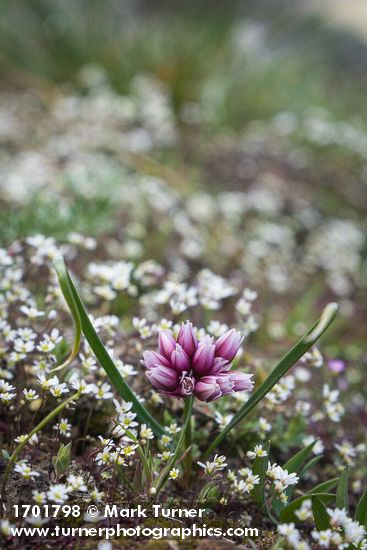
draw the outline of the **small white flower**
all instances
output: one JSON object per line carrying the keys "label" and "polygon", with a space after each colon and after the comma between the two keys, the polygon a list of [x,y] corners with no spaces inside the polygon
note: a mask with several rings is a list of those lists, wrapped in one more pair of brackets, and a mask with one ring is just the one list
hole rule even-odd
{"label": "small white flower", "polygon": [[38,504],[42,504],[46,502],[46,494],[45,492],[41,492],[37,490],[33,490],[32,493],[32,497],[35,503],[36,502]]}
{"label": "small white flower", "polygon": [[67,501],[69,497],[69,489],[66,485],[62,484],[57,484],[53,486],[47,491],[47,496],[48,500],[49,500],[56,503],[61,504]]}
{"label": "small white flower", "polygon": [[60,383],[49,387],[51,388],[50,389],[50,392],[53,396],[57,398],[61,397],[64,393],[69,393],[69,389],[67,387],[66,383]]}
{"label": "small white flower", "polygon": [[147,425],[142,423],[139,434],[140,438],[145,440],[148,439],[152,439],[154,438],[154,434],[151,428],[147,427]]}
{"label": "small white flower", "polygon": [[32,400],[36,400],[39,396],[37,395],[35,390],[31,389],[24,389],[23,392],[25,399],[30,401]]}
{"label": "small white flower", "polygon": [[45,315],[45,312],[38,310],[37,309],[37,308],[30,306],[23,305],[20,307],[20,311],[25,314],[25,315],[31,319],[35,319],[39,317],[41,317]]}
{"label": "small white flower", "polygon": [[175,480],[179,478],[180,472],[178,468],[173,468],[169,473],[169,479]]}
{"label": "small white flower", "polygon": [[254,459],[257,457],[266,457],[268,453],[263,449],[262,445],[256,445],[254,449],[254,451],[249,451],[248,450],[247,455],[250,459]]}
{"label": "small white flower", "polygon": [[94,384],[90,385],[90,389],[91,391],[94,395],[97,400],[105,400],[110,399],[113,397],[113,393],[111,391],[111,387],[108,383],[104,383],[100,386],[98,386]]}
{"label": "small white flower", "polygon": [[99,466],[104,465],[105,465],[109,463],[111,458],[111,452],[112,446],[108,446],[103,448],[101,452],[100,452],[96,455],[95,460]]}
{"label": "small white flower", "polygon": [[54,429],[58,430],[60,434],[66,436],[66,437],[70,437],[70,431],[72,426],[68,421],[68,419],[64,418],[62,418],[59,423],[55,426],[54,425]]}
{"label": "small white flower", "polygon": [[21,463],[17,463],[14,468],[14,471],[18,473],[25,479],[32,479],[32,481],[35,477],[39,477],[40,475],[41,474],[36,471],[32,470],[25,461]]}
{"label": "small white flower", "polygon": [[87,492],[87,487],[84,480],[82,475],[78,475],[70,474],[67,478],[68,487],[69,491],[74,492]]}

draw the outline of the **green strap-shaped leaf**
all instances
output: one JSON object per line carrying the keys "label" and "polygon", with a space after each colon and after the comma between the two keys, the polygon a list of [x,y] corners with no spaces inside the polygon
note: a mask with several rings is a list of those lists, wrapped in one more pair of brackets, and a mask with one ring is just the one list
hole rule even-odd
{"label": "green strap-shaped leaf", "polygon": [[66,269],[64,262],[62,258],[57,258],[54,262],[54,267],[58,277],[61,290],[72,317],[74,325],[74,343],[70,354],[64,362],[56,367],[50,372],[54,372],[64,368],[70,364],[74,360],[78,353],[79,349],[82,331],[82,325],[77,305],[74,296],[67,279],[64,269]]}
{"label": "green strap-shaped leaf", "polygon": [[336,504],[337,508],[344,509],[348,512],[349,508],[348,499],[348,486],[349,468],[350,467],[346,466],[341,475],[337,486],[336,499]]}
{"label": "green strap-shaped leaf", "polygon": [[268,467],[270,443],[268,442],[264,447],[267,453],[267,456],[256,456],[253,465],[252,471],[253,475],[258,475],[260,479],[259,484],[255,485],[255,487],[251,493],[251,497],[253,501],[259,503],[264,504],[265,500],[265,492],[266,472]]}
{"label": "green strap-shaped leaf", "polygon": [[366,528],[367,528],[367,489],[362,495],[358,503],[356,511],[355,520],[357,521]]}
{"label": "green strap-shaped leaf", "polygon": [[299,451],[284,464],[283,469],[287,470],[290,473],[298,473],[301,469],[301,467],[305,461],[307,457],[311,452],[316,442],[316,439],[307,446]]}
{"label": "green strap-shaped leaf", "polygon": [[300,477],[302,477],[308,472],[313,469],[314,466],[322,459],[324,455],[317,455],[310,460],[301,468],[300,473]]}
{"label": "green strap-shaped leaf", "polygon": [[68,304],[75,323],[80,322],[81,328],[83,333],[95,355],[107,374],[110,380],[117,392],[125,401],[133,403],[133,410],[137,415],[140,422],[145,423],[150,426],[157,437],[163,435],[164,430],[160,424],[153,418],[149,412],[138,400],[133,391],[122,377],[106,349],[95,330],[91,322],[62,257],[58,257],[54,262],[54,266],[62,292]]}
{"label": "green strap-shaped leaf", "polygon": [[327,530],[330,526],[330,518],[328,514],[325,506],[321,500],[318,497],[314,496],[312,498],[312,509],[314,517],[316,528],[319,531]]}
{"label": "green strap-shaped leaf", "polygon": [[317,493],[316,495],[312,494],[307,494],[300,497],[296,499],[290,503],[285,507],[283,509],[280,513],[280,521],[284,523],[291,522],[299,522],[299,520],[295,514],[295,513],[301,505],[303,501],[309,499],[310,501],[313,496],[317,496],[324,504],[328,504],[334,500],[336,494],[328,493]]}
{"label": "green strap-shaped leaf", "polygon": [[312,494],[323,493],[328,492],[336,486],[339,480],[339,478],[334,478],[329,480],[328,480],[317,485],[310,490],[307,494]]}
{"label": "green strap-shaped leaf", "polygon": [[250,398],[240,409],[235,415],[232,420],[220,433],[204,453],[203,458],[207,458],[219,445],[236,425],[244,419],[252,410],[268,393],[274,386],[288,371],[316,342],[332,322],[338,309],[337,303],[330,303],[325,308],[320,318],[292,349],[283,357],[260,387],[254,392]]}

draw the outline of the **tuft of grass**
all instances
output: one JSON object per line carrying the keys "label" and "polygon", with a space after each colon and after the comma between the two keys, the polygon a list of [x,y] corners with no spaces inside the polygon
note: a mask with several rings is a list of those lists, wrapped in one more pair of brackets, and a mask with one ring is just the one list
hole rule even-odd
{"label": "tuft of grass", "polygon": [[37,193],[31,196],[26,206],[11,205],[7,203],[5,207],[1,208],[2,212],[0,219],[0,243],[9,243],[21,237],[36,233],[42,233],[63,240],[71,230],[93,235],[104,234],[113,229],[117,221],[115,214],[116,206],[105,197],[94,197],[90,199],[75,191],[70,200],[59,202],[52,198],[45,198],[42,193]]}

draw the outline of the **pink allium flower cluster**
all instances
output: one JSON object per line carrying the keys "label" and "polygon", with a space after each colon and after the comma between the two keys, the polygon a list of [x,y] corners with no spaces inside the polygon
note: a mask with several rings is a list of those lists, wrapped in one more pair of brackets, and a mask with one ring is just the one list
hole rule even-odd
{"label": "pink allium flower cluster", "polygon": [[146,368],[146,373],[152,385],[166,395],[181,397],[196,396],[199,400],[209,402],[222,396],[244,390],[249,391],[253,389],[252,375],[239,372],[231,371],[232,362],[238,351],[243,339],[240,333],[233,328],[214,341],[208,334],[198,341],[193,326],[190,322],[182,323],[176,340],[171,330],[164,330],[159,333],[159,352],[153,351],[144,351],[142,363]]}

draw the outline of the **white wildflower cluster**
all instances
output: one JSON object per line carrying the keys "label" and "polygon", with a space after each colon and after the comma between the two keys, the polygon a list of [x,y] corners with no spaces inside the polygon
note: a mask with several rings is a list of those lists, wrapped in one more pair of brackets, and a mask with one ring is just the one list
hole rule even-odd
{"label": "white wildflower cluster", "polygon": [[271,409],[287,400],[291,396],[293,391],[295,388],[295,380],[293,375],[287,375],[278,382],[266,396],[266,401],[267,407]]}
{"label": "white wildflower cluster", "polygon": [[[344,406],[340,402],[339,398],[340,394],[339,390],[331,390],[328,384],[324,384],[323,389],[323,404],[325,413],[332,422],[339,423],[345,412]],[[322,420],[324,416],[322,411],[314,415],[315,420]]]}
{"label": "white wildflower cluster", "polygon": [[[6,154],[2,162],[4,177],[2,184],[2,193],[14,201],[26,201],[30,189],[35,191],[42,190],[46,197],[50,191],[47,187],[51,180],[56,180],[59,173],[57,166],[63,163],[63,172],[66,177],[77,182],[85,193],[91,191],[90,184],[97,186],[98,182],[109,180],[119,172],[107,154],[102,154],[101,150],[116,151],[148,151],[154,146],[169,147],[176,141],[176,128],[167,90],[159,81],[149,75],[138,75],[133,81],[130,96],[122,96],[113,90],[102,68],[89,66],[82,68],[79,78],[88,93],[82,94],[59,94],[46,108],[40,104],[36,94],[30,93],[18,94],[16,98],[6,92],[1,94],[1,119],[8,112],[6,127],[1,135],[2,145],[14,145],[17,154],[9,158]],[[23,143],[36,128],[35,147],[30,148]],[[71,233],[71,240],[80,245],[79,237]],[[60,187],[55,184],[57,192]]]}
{"label": "white wildflower cluster", "polygon": [[[330,528],[326,530],[316,531],[317,530],[312,531],[312,536],[319,546],[326,548],[333,548],[335,547],[341,550],[347,548],[351,545],[355,548],[361,547],[359,545],[367,534],[365,528],[356,521],[352,520],[345,509],[332,509],[328,508],[327,512],[330,518]],[[364,543],[367,543],[366,539]]]}
{"label": "white wildflower cluster", "polygon": [[[116,415],[114,419],[110,438],[106,438],[99,436],[101,448],[95,456],[95,460],[98,465],[105,467],[113,465],[124,466],[128,465],[127,460],[135,454],[139,444],[137,441],[140,440],[140,444],[143,445],[149,440],[153,439],[154,435],[152,431],[146,424],[142,424],[138,430],[137,414],[131,411],[132,407],[132,403],[119,402],[115,398],[113,401],[115,407]],[[114,442],[118,439],[118,443]]]}
{"label": "white wildflower cluster", "polygon": [[211,476],[216,473],[223,470],[227,467],[226,458],[224,455],[217,455],[217,453],[214,457],[213,461],[207,461],[206,463],[198,462],[196,463],[202,468],[203,468],[205,473],[209,476]]}
{"label": "white wildflower cluster", "polygon": [[323,356],[317,346],[313,346],[310,351],[306,352],[302,357],[300,360],[305,366],[310,367],[320,368],[323,366],[324,362]]}
{"label": "white wildflower cluster", "polygon": [[14,393],[15,387],[13,386],[8,382],[3,379],[0,379],[0,399],[1,403],[6,404],[16,397],[16,393]]}
{"label": "white wildflower cluster", "polygon": [[92,291],[104,300],[111,301],[117,297],[118,292],[124,291],[133,296],[136,296],[137,292],[137,288],[132,279],[132,273],[135,265],[131,262],[118,261],[120,262],[99,263],[93,262],[88,265],[88,277],[92,284]]}
{"label": "white wildflower cluster", "polygon": [[296,132],[301,134],[308,141],[323,147],[337,146],[357,154],[364,158],[366,157],[367,137],[365,130],[353,122],[345,120],[335,120],[333,113],[326,108],[318,106],[310,106],[301,114],[288,111],[282,111],[276,114],[272,120],[272,127],[282,135],[290,135]]}
{"label": "white wildflower cluster", "polygon": [[239,470],[237,475],[231,470],[228,471],[227,478],[230,484],[231,490],[240,498],[244,498],[254,490],[255,486],[259,484],[260,480],[259,476],[254,474],[251,469],[246,467]]}
{"label": "white wildflower cluster", "polygon": [[[290,549],[297,550],[310,550],[310,546],[307,541],[303,540],[299,531],[296,527],[294,523],[278,524],[277,530],[279,534],[283,538],[285,543],[285,547]],[[283,547],[280,542],[280,547]]]}
{"label": "white wildflower cluster", "polygon": [[257,292],[249,288],[245,288],[240,298],[237,302],[235,306],[237,312],[243,324],[242,327],[242,333],[246,336],[253,332],[257,330],[259,325],[252,311],[253,302],[257,299]]}
{"label": "white wildflower cluster", "polygon": [[337,452],[338,456],[337,464],[342,470],[346,465],[350,466],[354,466],[359,455],[366,457],[366,446],[363,442],[355,446],[353,446],[348,440],[344,440],[339,443],[335,443],[334,446]]}
{"label": "white wildflower cluster", "polygon": [[315,236],[310,240],[309,247],[306,253],[307,259],[310,263],[323,268],[328,274],[328,281],[330,286],[335,293],[340,296],[348,296],[352,291],[355,275],[358,271],[361,260],[360,253],[364,239],[364,234],[355,222],[351,220],[344,220],[334,219],[327,222]]}
{"label": "white wildflower cluster", "polygon": [[299,522],[305,522],[313,519],[312,503],[311,499],[306,499],[302,501],[301,505],[295,512],[296,517],[301,521]]}
{"label": "white wildflower cluster", "polygon": [[271,464],[269,461],[268,466],[266,473],[267,476],[272,482],[274,490],[278,497],[283,503],[287,503],[288,498],[286,492],[285,492],[288,487],[298,484],[299,478],[296,473],[289,473],[287,470],[276,464]]}
{"label": "white wildflower cluster", "polygon": [[40,477],[40,473],[34,470],[28,465],[27,461],[23,461],[17,463],[14,468],[14,471],[19,474],[25,479],[35,480],[35,477]]}
{"label": "white wildflower cluster", "polygon": [[[224,300],[236,294],[237,290],[230,282],[208,269],[204,269],[198,273],[195,284],[189,285],[185,282],[174,280],[166,280],[163,285],[162,289],[154,295],[154,300],[155,304],[169,304],[172,313],[175,315],[182,313],[188,309],[199,305],[209,310],[218,310]],[[220,325],[213,324],[212,329],[220,331]]]}

